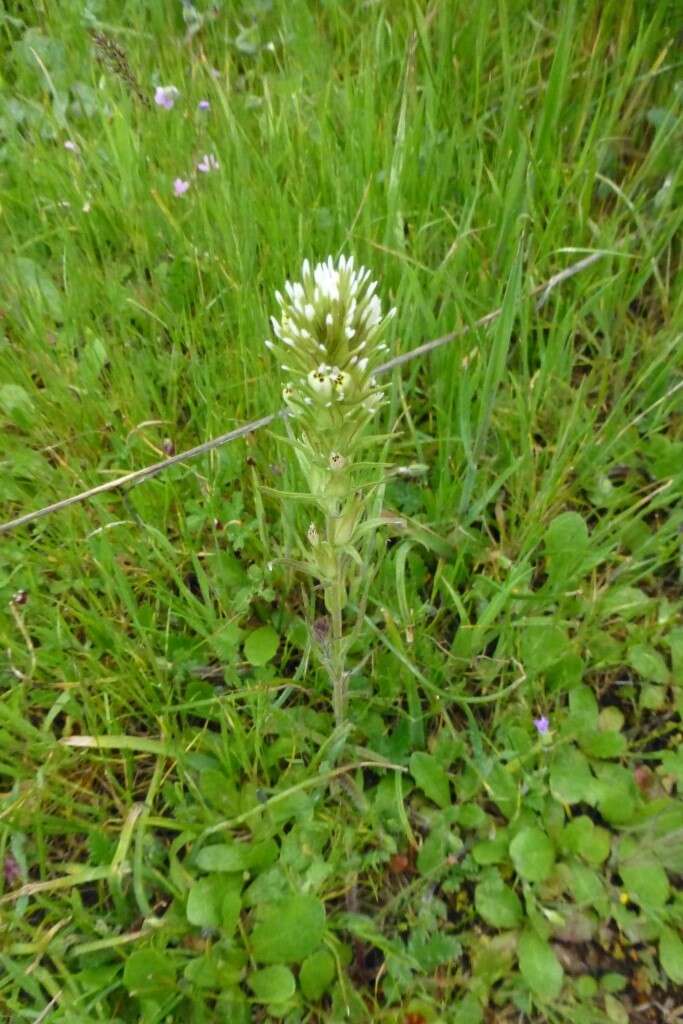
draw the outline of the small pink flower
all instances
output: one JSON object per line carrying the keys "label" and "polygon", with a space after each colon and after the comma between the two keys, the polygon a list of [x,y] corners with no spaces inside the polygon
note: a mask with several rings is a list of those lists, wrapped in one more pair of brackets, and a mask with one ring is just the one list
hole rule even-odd
{"label": "small pink flower", "polygon": [[540,718],[534,720],[533,724],[537,730],[540,735],[545,735],[548,733],[550,724],[548,718],[542,715]]}
{"label": "small pink flower", "polygon": [[172,109],[179,95],[179,90],[174,86],[158,86],[155,90],[154,99],[156,104],[161,107],[168,110]]}
{"label": "small pink flower", "polygon": [[220,165],[219,163],[213,154],[205,154],[201,161],[197,165],[197,170],[203,173],[208,173],[219,169]]}
{"label": "small pink flower", "polygon": [[77,153],[79,148],[75,142],[71,140],[66,140],[64,143],[64,148],[70,152]]}
{"label": "small pink flower", "polygon": [[186,180],[179,178],[175,178],[173,185],[173,191],[175,196],[178,197],[183,195],[187,192],[190,187],[190,182]]}
{"label": "small pink flower", "polygon": [[205,111],[210,109],[210,102],[206,99],[201,99],[198,104],[198,110]]}

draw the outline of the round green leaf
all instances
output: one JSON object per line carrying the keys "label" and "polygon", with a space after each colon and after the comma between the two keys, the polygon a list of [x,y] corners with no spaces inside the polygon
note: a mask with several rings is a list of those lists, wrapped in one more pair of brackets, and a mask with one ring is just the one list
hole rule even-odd
{"label": "round green leaf", "polygon": [[273,1004],[283,1003],[292,998],[296,989],[296,982],[291,970],[283,965],[277,964],[251,973],[248,978],[248,984],[258,1002]]}
{"label": "round green leaf", "polygon": [[336,971],[335,961],[331,954],[325,949],[320,949],[306,958],[302,964],[299,979],[302,991],[306,998],[315,1001],[319,1000],[333,981]]}
{"label": "round green leaf", "polygon": [[520,935],[518,950],[519,967],[523,978],[533,993],[539,998],[549,1000],[558,998],[562,987],[564,972],[549,943],[532,930],[528,929]]}
{"label": "round green leaf", "polygon": [[251,936],[251,951],[255,960],[262,963],[296,963],[302,961],[316,950],[320,944],[325,930],[326,918],[324,904],[311,895],[302,893],[293,895],[257,909],[257,920]]}
{"label": "round green leaf", "polygon": [[643,906],[656,908],[661,907],[666,903],[670,893],[669,881],[665,870],[659,865],[655,863],[640,863],[632,866],[622,866],[619,870],[624,885],[630,896],[634,898]]}
{"label": "round green leaf", "polygon": [[589,764],[585,756],[574,747],[570,746],[560,749],[554,757],[550,769],[550,788],[554,796],[563,803],[571,804],[580,802],[585,799],[593,780]]}
{"label": "round green leaf", "polygon": [[515,837],[510,844],[510,854],[517,873],[523,878],[532,882],[540,882],[546,879],[551,873],[555,860],[555,851],[552,841],[542,829],[533,826],[522,829]]}
{"label": "round green leaf", "polygon": [[135,951],[127,958],[123,975],[123,983],[132,997],[149,998],[166,995],[176,987],[176,973],[173,960],[164,952],[153,949],[141,949]]}
{"label": "round green leaf", "polygon": [[246,659],[254,666],[263,666],[275,656],[279,643],[279,636],[271,626],[262,626],[250,633],[244,645],[244,651]]}
{"label": "round green leaf", "polygon": [[603,863],[608,857],[610,852],[611,840],[610,833],[605,829],[599,826],[594,826],[589,837],[581,840],[578,847],[578,852],[590,865],[597,866]]}

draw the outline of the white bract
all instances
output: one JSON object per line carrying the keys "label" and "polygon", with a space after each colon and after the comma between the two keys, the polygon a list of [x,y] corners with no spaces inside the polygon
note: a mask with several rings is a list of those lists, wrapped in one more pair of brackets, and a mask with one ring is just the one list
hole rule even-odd
{"label": "white bract", "polygon": [[396,312],[393,308],[384,317],[374,281],[370,281],[370,271],[363,267],[355,268],[353,258],[340,257],[336,264],[331,257],[311,269],[309,261],[304,259],[300,282],[286,282],[283,293],[275,292],[281,312],[279,318],[270,317],[275,340],[267,339],[266,346],[278,357],[290,376],[286,383],[284,395],[290,414],[301,421],[302,432],[317,455],[324,455],[315,440],[325,444],[327,437],[341,439],[346,448],[381,405],[382,391],[372,375],[387,347],[378,343],[383,327]]}

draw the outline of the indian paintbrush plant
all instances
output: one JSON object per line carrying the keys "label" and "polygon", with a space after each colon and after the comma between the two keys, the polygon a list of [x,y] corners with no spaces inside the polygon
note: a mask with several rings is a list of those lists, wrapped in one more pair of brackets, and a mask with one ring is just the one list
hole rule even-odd
{"label": "indian paintbrush plant", "polygon": [[[367,431],[384,400],[384,392],[374,376],[388,346],[381,341],[386,323],[396,314],[393,308],[385,316],[368,268],[354,266],[353,258],[341,256],[336,264],[331,257],[313,268],[304,260],[300,282],[286,282],[284,295],[275,292],[281,316],[271,317],[274,339],[264,342],[280,362],[289,441],[306,484],[306,494],[299,495],[313,508],[313,518],[301,543],[300,559],[294,564],[319,583],[328,617],[317,621],[312,642],[331,680],[336,724],[344,722],[348,679],[346,657],[358,626],[362,623],[364,601],[355,599],[373,574],[360,549],[381,522],[375,503],[377,487],[381,479],[381,464],[367,460],[367,453],[382,440]],[[345,632],[345,611],[353,605],[357,612],[355,627]]]}

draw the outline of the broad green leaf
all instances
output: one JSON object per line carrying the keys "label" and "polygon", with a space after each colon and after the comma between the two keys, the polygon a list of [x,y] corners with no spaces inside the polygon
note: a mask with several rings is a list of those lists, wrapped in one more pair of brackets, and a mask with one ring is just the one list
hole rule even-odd
{"label": "broad green leaf", "polygon": [[240,898],[239,891],[242,881],[225,875],[212,875],[195,882],[189,890],[186,914],[189,922],[198,927],[216,930],[223,929],[230,932],[234,931],[240,911]]}
{"label": "broad green leaf", "polygon": [[666,872],[658,863],[641,863],[630,865],[624,865],[618,868],[626,891],[644,907],[660,908],[666,903],[670,893],[669,881]]}
{"label": "broad green leaf", "polygon": [[225,622],[209,639],[209,643],[220,659],[224,661],[231,661],[234,657],[243,632],[235,622]]}
{"label": "broad green leaf", "polygon": [[277,651],[279,643],[279,636],[273,628],[267,625],[258,628],[249,634],[244,645],[244,651],[246,659],[254,666],[263,666],[273,658]]}
{"label": "broad green leaf", "polygon": [[80,357],[80,363],[84,371],[85,377],[92,377],[96,378],[100,374],[107,364],[109,360],[109,356],[102,340],[97,337],[93,337],[87,342]]}
{"label": "broad green leaf", "polygon": [[587,753],[594,757],[606,759],[620,757],[628,747],[626,737],[620,732],[609,730],[604,731],[596,730],[585,730],[579,737],[581,748]]}
{"label": "broad green leaf", "polygon": [[661,763],[663,770],[667,773],[675,776],[679,784],[683,783],[683,748],[680,748],[675,751],[663,751],[661,755]]}
{"label": "broad green leaf", "polygon": [[610,833],[605,829],[599,826],[594,826],[589,837],[579,843],[578,852],[590,865],[597,866],[603,863],[609,856],[611,844],[611,840]]}
{"label": "broad green leaf", "polygon": [[607,992],[604,997],[605,1010],[607,1019],[612,1024],[629,1024],[630,1017],[624,1005],[614,996]]}
{"label": "broad green leaf", "polygon": [[558,515],[550,524],[545,535],[545,550],[546,564],[550,583],[554,587],[566,587],[572,584],[580,573],[585,562],[589,547],[588,529],[584,520],[578,513],[569,511]]}
{"label": "broad green leaf", "polygon": [[13,384],[6,384],[0,387],[0,411],[17,426],[27,430],[32,424],[35,411],[35,407],[32,399],[27,391],[19,385]]}
{"label": "broad green leaf", "polygon": [[581,845],[590,840],[595,827],[593,822],[587,815],[579,815],[571,820],[564,828],[559,838],[559,844],[560,848],[563,853],[578,853]]}
{"label": "broad green leaf", "polygon": [[453,1019],[454,1024],[481,1024],[484,1018],[483,1010],[480,1001],[472,993],[468,993],[456,1006]]}
{"label": "broad green leaf", "polygon": [[315,1001],[319,1000],[331,984],[335,977],[336,967],[333,956],[326,949],[320,949],[313,953],[304,960],[300,972],[299,979],[302,991],[306,998]]}
{"label": "broad green leaf", "polygon": [[197,857],[197,865],[203,870],[208,871],[231,872],[241,872],[245,870],[261,870],[271,865],[277,860],[279,849],[275,840],[269,839],[257,843],[239,842],[216,844],[205,847],[200,851]]}
{"label": "broad green leaf", "polygon": [[547,667],[545,671],[546,683],[549,692],[568,691],[580,684],[585,670],[585,663],[582,657],[574,651],[570,651],[552,665]]}
{"label": "broad green leaf", "polygon": [[64,316],[63,303],[63,295],[57,288],[47,270],[37,262],[27,257],[17,257],[14,262],[17,283],[24,292],[23,298],[24,302],[29,301],[32,306],[42,306],[54,320],[63,320]]}
{"label": "broad green leaf", "polygon": [[520,935],[518,953],[520,971],[522,976],[534,995],[542,999],[551,1000],[558,997],[562,988],[564,972],[549,943],[529,928]]}
{"label": "broad green leaf", "polygon": [[521,922],[523,915],[522,906],[515,891],[505,884],[498,874],[492,875],[481,882],[475,888],[475,906],[477,911],[486,923],[498,928],[514,928]]}
{"label": "broad green leaf", "polygon": [[552,760],[550,770],[550,788],[553,795],[562,803],[571,804],[580,802],[585,800],[593,781],[593,777],[586,757],[573,746],[559,748]]}
{"label": "broad green leaf", "polygon": [[474,844],[471,851],[472,856],[476,863],[483,866],[500,863],[506,859],[509,840],[504,833],[492,840],[484,840]]}
{"label": "broad green leaf", "polygon": [[648,684],[644,686],[640,692],[639,699],[639,707],[648,710],[660,711],[664,709],[668,702],[668,694],[667,687],[663,685]]}
{"label": "broad green leaf", "polygon": [[643,644],[636,644],[628,648],[628,661],[630,665],[646,682],[665,683],[669,681],[669,671],[662,655],[651,646]]}
{"label": "broad green leaf", "polygon": [[678,934],[672,928],[664,927],[660,935],[660,945],[659,950],[662,967],[668,976],[675,984],[683,985],[683,942]]}
{"label": "broad green leaf", "polygon": [[626,824],[632,819],[637,807],[637,792],[632,774],[627,768],[615,763],[606,763],[596,768],[598,777],[593,788],[594,799],[601,815],[611,824]]}
{"label": "broad green leaf", "polygon": [[549,616],[530,621],[522,628],[519,639],[520,649],[520,658],[528,674],[533,675],[543,672],[553,666],[561,659],[571,653],[571,645],[566,628],[560,625]]}
{"label": "broad green leaf", "polygon": [[414,931],[408,946],[408,953],[412,956],[423,971],[430,973],[434,971],[442,964],[455,959],[462,951],[462,945],[455,936],[444,934],[437,932],[426,937],[417,937]]}
{"label": "broad green leaf", "polygon": [[679,627],[672,630],[666,638],[666,643],[670,646],[673,675],[673,683],[679,686],[683,686],[683,627]]}
{"label": "broad green leaf", "polygon": [[141,949],[133,951],[126,961],[123,974],[123,983],[131,996],[144,999],[167,995],[176,987],[176,972],[173,959],[168,953],[153,949]]}
{"label": "broad green leaf", "polygon": [[451,801],[449,781],[448,776],[441,764],[434,756],[424,752],[417,751],[413,753],[410,759],[410,771],[417,785],[424,792],[427,797],[443,809],[449,806]]}
{"label": "broad green leaf", "polygon": [[201,988],[217,988],[220,984],[218,965],[214,954],[211,952],[200,956],[193,957],[186,966],[183,972],[184,979],[192,985]]}
{"label": "broad green leaf", "polygon": [[257,1002],[277,1005],[291,999],[296,990],[296,981],[290,969],[280,964],[276,964],[251,973],[247,980]]}
{"label": "broad green leaf", "polygon": [[630,586],[622,586],[610,589],[600,601],[599,609],[603,618],[615,616],[622,620],[627,620],[645,612],[653,600],[639,588]]}
{"label": "broad green leaf", "polygon": [[598,706],[594,691],[587,686],[582,685],[572,690],[569,695],[569,707],[572,724],[575,728],[583,730],[592,730],[597,728],[598,722]]}
{"label": "broad green leaf", "polygon": [[519,804],[519,795],[517,783],[500,763],[495,763],[485,781],[485,787],[490,797],[500,810],[503,815],[509,820],[513,818],[517,812]]}
{"label": "broad green leaf", "polygon": [[326,924],[326,916],[323,902],[311,895],[300,893],[288,897],[283,900],[257,908],[257,920],[250,939],[251,951],[255,961],[262,963],[295,963],[303,961],[317,949],[323,937]]}
{"label": "broad green leaf", "polygon": [[601,709],[598,718],[598,726],[601,731],[619,731],[623,728],[625,719],[624,713],[618,708],[612,705],[607,705]]}
{"label": "broad green leaf", "polygon": [[486,812],[477,804],[471,803],[462,804],[457,808],[456,817],[456,822],[465,828],[471,829],[475,829],[479,828],[485,824],[487,820]]}
{"label": "broad green leaf", "polygon": [[580,815],[572,820],[563,830],[560,839],[561,846],[564,852],[579,855],[590,864],[596,866],[604,862],[610,854],[610,833],[605,829],[595,825],[591,819],[584,815]]}
{"label": "broad green leaf", "polygon": [[446,856],[447,830],[441,826],[437,826],[429,833],[423,841],[417,856],[417,868],[421,875],[429,875],[443,865]]}
{"label": "broad green leaf", "polygon": [[529,881],[538,882],[545,880],[551,874],[555,861],[555,848],[547,834],[538,827],[533,826],[524,828],[515,836],[510,845],[510,854],[517,873],[523,878]]}
{"label": "broad green leaf", "polygon": [[588,866],[575,861],[571,866],[572,888],[572,896],[578,906],[592,906],[602,915],[607,914],[608,902],[605,888],[600,876]]}

